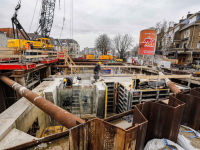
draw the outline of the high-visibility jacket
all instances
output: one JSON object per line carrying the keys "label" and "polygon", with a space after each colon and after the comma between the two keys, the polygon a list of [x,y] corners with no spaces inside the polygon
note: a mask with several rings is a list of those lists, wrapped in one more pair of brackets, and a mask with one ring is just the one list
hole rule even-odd
{"label": "high-visibility jacket", "polygon": [[26,43],[26,47],[25,45],[26,49],[30,49],[30,43]]}

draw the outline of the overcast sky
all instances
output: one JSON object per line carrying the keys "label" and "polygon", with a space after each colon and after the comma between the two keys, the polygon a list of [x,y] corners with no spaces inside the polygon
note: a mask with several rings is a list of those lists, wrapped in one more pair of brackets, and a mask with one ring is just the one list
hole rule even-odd
{"label": "overcast sky", "polygon": [[[112,39],[117,33],[124,34],[128,33],[133,36],[135,40],[134,42],[135,44],[139,42],[139,37],[140,31],[149,27],[155,26],[156,23],[164,20],[178,22],[184,15],[184,19],[188,12],[194,13],[200,10],[200,0],[73,0],[73,6],[74,4],[73,11],[74,16],[73,19],[74,28],[73,35],[74,38],[80,45],[82,51],[84,47],[94,47],[95,38],[102,34],[107,33]],[[14,9],[19,1],[17,0],[0,0],[0,28],[11,27],[11,18],[14,13]],[[34,10],[37,0],[22,0],[22,5],[19,11],[18,15],[18,19],[27,32],[29,32],[29,30]],[[53,26],[51,32],[51,36],[55,38],[59,38],[62,26],[64,14],[64,0],[60,0],[61,5],[59,10],[59,0],[57,0]],[[65,24],[63,32],[61,38],[70,38],[70,0],[65,0]],[[36,30],[38,24],[41,4],[42,0],[38,0],[37,8],[30,33]]]}

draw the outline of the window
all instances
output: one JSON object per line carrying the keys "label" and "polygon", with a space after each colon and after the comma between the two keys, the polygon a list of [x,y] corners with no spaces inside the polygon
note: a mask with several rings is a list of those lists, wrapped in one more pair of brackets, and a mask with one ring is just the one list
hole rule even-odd
{"label": "window", "polygon": [[176,48],[179,48],[179,44],[176,44]]}
{"label": "window", "polygon": [[184,33],[184,38],[188,38],[190,35],[190,28],[188,31],[187,29]]}
{"label": "window", "polygon": [[200,41],[198,41],[197,44],[197,48],[200,49]]}
{"label": "window", "polygon": [[196,21],[197,16],[192,17],[189,21],[189,24],[192,23]]}

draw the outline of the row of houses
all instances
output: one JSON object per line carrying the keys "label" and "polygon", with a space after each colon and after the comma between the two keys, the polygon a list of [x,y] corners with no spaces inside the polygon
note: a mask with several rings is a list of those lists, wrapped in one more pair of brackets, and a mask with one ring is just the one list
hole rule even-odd
{"label": "row of houses", "polygon": [[[81,52],[81,54],[87,54],[98,55],[102,55],[102,51],[98,50],[95,48],[89,48],[88,47],[84,48]],[[115,50],[108,50],[107,53],[107,55],[111,55],[115,56],[116,54]]]}
{"label": "row of houses", "polygon": [[[52,37],[50,37],[51,42],[53,46],[53,49],[56,51],[66,51],[72,58],[76,58],[80,57],[80,46],[78,42],[73,39],[55,39]],[[13,39],[13,29],[11,28],[0,28],[0,47],[7,47],[7,40],[12,39]],[[33,37],[34,33],[29,33],[27,34],[31,37]],[[20,35],[20,39],[24,39],[22,35]],[[41,36],[36,37],[38,38]]]}
{"label": "row of houses", "polygon": [[179,23],[173,25],[175,26],[169,28],[167,32],[165,34],[163,39],[162,40],[162,50],[168,57],[169,58],[175,58],[179,60],[179,64],[183,65],[186,64],[195,62],[200,60],[200,11],[194,14],[187,14],[187,16],[185,19],[181,19],[180,18]]}

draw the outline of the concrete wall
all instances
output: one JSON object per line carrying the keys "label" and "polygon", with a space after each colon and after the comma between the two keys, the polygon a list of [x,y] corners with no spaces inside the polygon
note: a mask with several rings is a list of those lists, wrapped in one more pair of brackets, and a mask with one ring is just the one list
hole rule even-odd
{"label": "concrete wall", "polygon": [[62,89],[63,87],[63,83],[62,85],[63,78],[55,78],[54,82],[46,89],[43,91],[45,92],[43,92],[46,99],[59,106],[60,102],[58,102],[58,98],[57,97],[58,93],[57,89]]}
{"label": "concrete wall", "polygon": [[6,37],[6,34],[2,33],[0,33],[0,47],[7,47],[7,40],[10,39]]}
{"label": "concrete wall", "polygon": [[103,84],[102,82],[98,82],[97,84],[96,82],[96,111],[97,117],[101,118],[102,117],[104,116],[105,100],[105,92],[106,88]]}
{"label": "concrete wall", "polygon": [[[28,131],[32,126],[32,125],[37,118],[38,118],[38,121],[40,128],[37,132],[36,135],[36,137],[40,137],[42,134],[43,130],[47,127],[51,125],[49,116],[25,98],[21,98],[21,99],[17,101],[17,102],[0,114],[0,141],[14,128],[18,129],[24,132],[28,132]],[[32,91],[41,96],[43,96],[43,92],[49,85],[53,83],[52,81],[44,81],[37,87]]]}

